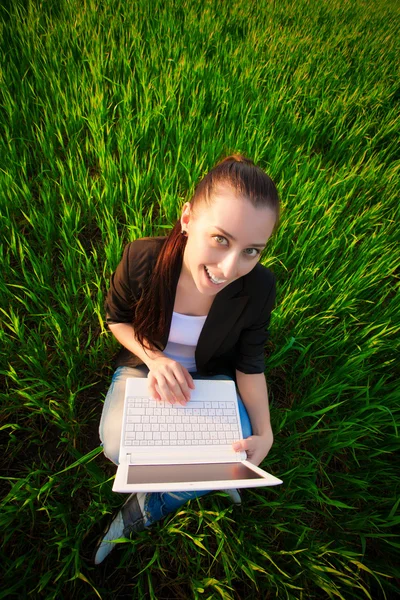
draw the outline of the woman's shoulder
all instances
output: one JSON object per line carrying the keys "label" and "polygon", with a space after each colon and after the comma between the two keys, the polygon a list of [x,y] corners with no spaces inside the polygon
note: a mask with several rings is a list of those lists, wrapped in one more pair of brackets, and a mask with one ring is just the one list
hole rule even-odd
{"label": "woman's shoulder", "polygon": [[257,288],[260,289],[268,290],[276,285],[276,277],[274,273],[267,267],[258,262],[254,268],[245,276],[245,287]]}
{"label": "woman's shoulder", "polygon": [[254,314],[258,314],[259,309],[270,313],[275,302],[276,294],[276,276],[269,268],[259,263],[244,277],[243,293],[251,298],[251,312]]}
{"label": "woman's shoulder", "polygon": [[167,240],[167,236],[156,236],[150,237],[146,237],[138,238],[128,243],[128,247],[129,246],[136,249],[144,248],[142,249],[148,249],[152,247],[156,247],[161,246]]}
{"label": "woman's shoulder", "polygon": [[163,236],[156,236],[154,237],[147,237],[139,238],[128,243],[125,249],[127,254],[131,257],[147,257],[151,258],[152,255],[157,255],[167,238]]}
{"label": "woman's shoulder", "polygon": [[125,245],[121,262],[121,271],[131,278],[143,276],[147,276],[149,271],[153,268],[159,253],[166,238],[161,236],[157,237],[147,237],[139,238],[130,242]]}

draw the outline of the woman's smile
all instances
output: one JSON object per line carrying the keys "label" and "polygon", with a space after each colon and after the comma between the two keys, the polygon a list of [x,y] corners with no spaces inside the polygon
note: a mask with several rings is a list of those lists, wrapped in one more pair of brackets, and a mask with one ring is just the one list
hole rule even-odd
{"label": "woman's smile", "polygon": [[215,285],[220,285],[224,283],[228,280],[215,276],[213,273],[206,265],[204,265],[204,269],[206,272],[208,279]]}

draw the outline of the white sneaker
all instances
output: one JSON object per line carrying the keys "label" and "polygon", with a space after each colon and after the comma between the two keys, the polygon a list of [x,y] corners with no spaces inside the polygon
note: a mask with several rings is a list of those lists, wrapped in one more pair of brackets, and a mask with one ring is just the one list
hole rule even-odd
{"label": "white sneaker", "polygon": [[226,490],[221,490],[223,491],[229,495],[233,504],[237,505],[241,505],[241,497],[240,493],[238,489],[224,489]]}
{"label": "white sneaker", "polygon": [[105,530],[103,538],[99,540],[94,552],[94,556],[93,560],[96,565],[99,564],[109,555],[116,545],[115,540],[124,537],[129,538],[132,533],[144,530],[144,517],[139,505],[136,493],[132,493],[117,514]]}

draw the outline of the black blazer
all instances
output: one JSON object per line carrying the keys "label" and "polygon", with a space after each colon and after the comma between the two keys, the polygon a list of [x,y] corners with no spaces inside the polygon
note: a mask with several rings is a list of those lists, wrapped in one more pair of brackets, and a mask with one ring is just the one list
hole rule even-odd
{"label": "black blazer", "polygon": [[[268,328],[276,294],[276,279],[272,272],[258,262],[248,274],[234,281],[217,293],[201,332],[195,352],[195,359],[198,372],[205,375],[224,373],[236,380],[235,369],[247,374],[263,373],[265,369],[264,347],[269,335]],[[109,290],[105,302],[106,324],[125,322],[133,323],[134,306],[140,297],[144,285],[151,273],[166,237],[149,237],[136,240],[127,244],[124,250],[122,259],[111,277]],[[145,363],[123,346],[116,358],[116,366],[137,366]],[[162,341],[164,349],[167,344],[172,317],[173,303],[168,308],[168,333]],[[176,289],[180,275],[174,283]]]}

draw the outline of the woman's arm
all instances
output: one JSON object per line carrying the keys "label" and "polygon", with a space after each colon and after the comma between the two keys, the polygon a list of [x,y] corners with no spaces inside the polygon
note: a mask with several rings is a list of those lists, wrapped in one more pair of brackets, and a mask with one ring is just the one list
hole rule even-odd
{"label": "woman's arm", "polygon": [[[109,323],[108,326],[110,330],[119,342],[130,351],[141,359],[146,365],[150,369],[154,360],[154,359],[165,356],[162,351],[156,349],[152,350],[145,349],[137,340],[135,334],[133,325],[129,323]],[[147,346],[148,344],[147,339],[145,341]]]}
{"label": "woman's arm", "polygon": [[[136,304],[139,300],[141,293],[140,281],[147,278],[149,263],[149,253],[153,252],[153,245],[145,238],[128,243],[124,250],[122,259],[111,277],[110,284],[105,303],[106,319],[108,328],[119,342],[126,348],[142,360],[149,370],[148,377],[149,394],[156,399],[165,400],[173,404],[177,401],[184,404],[190,399],[190,389],[194,389],[194,382],[189,372],[176,361],[169,358],[161,351],[156,348],[151,350],[142,346],[136,338],[133,323]],[[149,346],[148,342],[145,338],[144,345]]]}
{"label": "woman's arm", "polygon": [[271,428],[267,385],[264,373],[252,374],[246,374],[236,370],[236,378],[238,390],[248,413],[252,427],[253,435],[264,435],[270,432]]}
{"label": "woman's arm", "polygon": [[267,455],[273,443],[273,435],[270,420],[268,393],[266,381],[264,373],[250,374],[246,374],[236,369],[236,381],[239,393],[248,413],[252,427],[253,435],[234,444],[234,450],[247,450],[249,461],[258,466]]}
{"label": "woman's arm", "polygon": [[[156,399],[164,399],[172,404],[178,402],[184,405],[190,400],[190,390],[195,388],[192,376],[182,365],[176,361],[167,357],[163,352],[157,349],[152,350],[146,349],[137,341],[133,325],[129,323],[114,323],[107,326],[119,342],[143,361],[149,369],[148,378],[149,394]],[[144,342],[148,346],[148,342],[145,338]]]}

